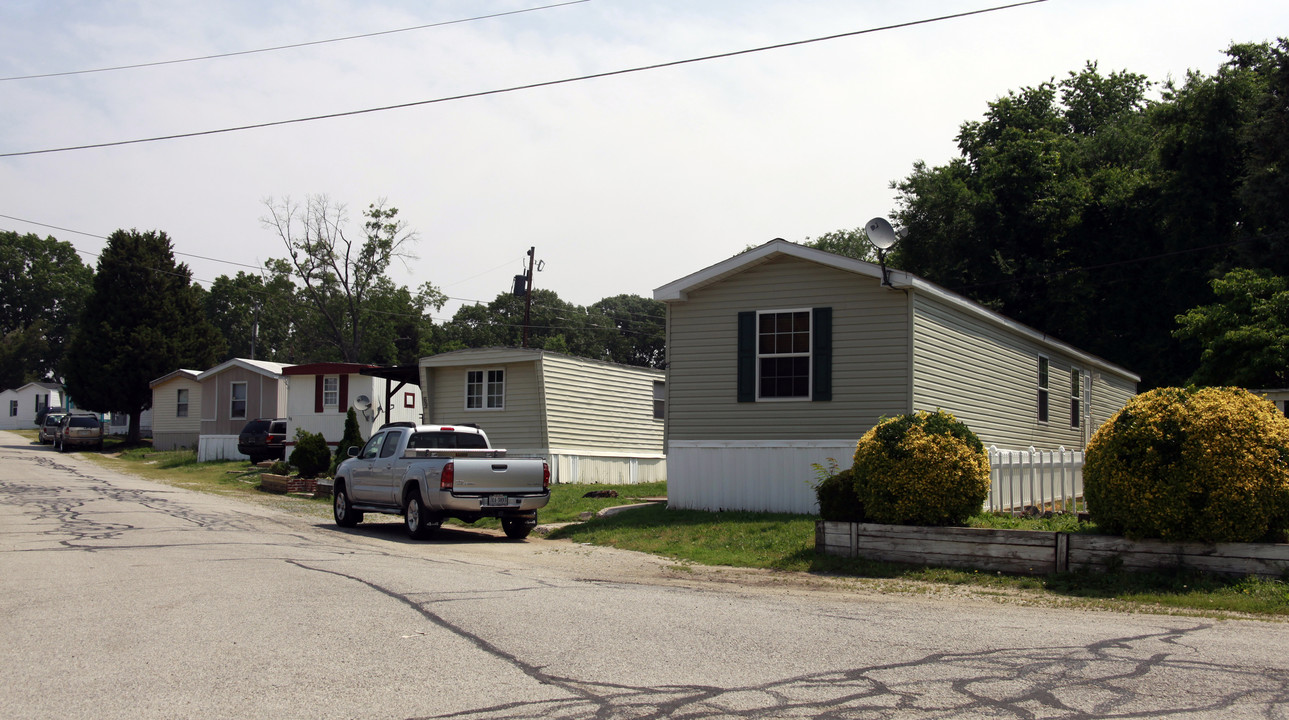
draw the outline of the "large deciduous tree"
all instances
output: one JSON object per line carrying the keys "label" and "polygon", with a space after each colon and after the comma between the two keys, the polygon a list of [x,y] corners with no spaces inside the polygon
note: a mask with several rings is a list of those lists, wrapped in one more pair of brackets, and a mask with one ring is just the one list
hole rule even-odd
{"label": "large deciduous tree", "polygon": [[90,291],[93,271],[82,262],[71,244],[51,237],[41,238],[34,234],[20,235],[10,230],[0,233],[0,335],[0,388],[13,388],[28,382],[44,379],[54,372]]}
{"label": "large deciduous tree", "polygon": [[[290,275],[299,286],[298,297],[313,309],[300,329],[324,342],[342,361],[361,362],[374,360],[365,354],[372,350],[371,330],[380,326],[398,333],[397,323],[390,323],[391,313],[404,314],[430,308],[439,309],[447,299],[431,286],[423,286],[414,297],[408,292],[408,301],[399,306],[399,290],[383,276],[394,259],[412,259],[410,248],[418,237],[398,216],[398,208],[386,207],[383,199],[367,207],[362,225],[356,236],[348,227],[349,220],[345,206],[334,202],[324,195],[313,195],[302,205],[289,200],[265,202],[269,212],[262,222],[276,232],[289,254],[289,259],[278,261],[274,271]],[[397,347],[379,342],[380,352],[387,356]],[[399,307],[397,311],[388,309],[392,304]]]}
{"label": "large deciduous tree", "polygon": [[262,276],[239,272],[233,278],[223,275],[216,278],[205,295],[206,316],[227,341],[227,350],[222,360],[239,357],[289,363],[296,362],[299,353],[298,336],[294,328],[295,320],[304,306],[297,303],[296,288],[287,276],[275,273]]}
{"label": "large deciduous tree", "polygon": [[1211,285],[1218,302],[1197,307],[1177,316],[1178,328],[1173,332],[1179,338],[1198,341],[1202,349],[1199,367],[1191,378],[1192,383],[1210,385],[1231,385],[1249,388],[1289,388],[1289,280],[1263,271],[1236,269],[1213,281]]}
{"label": "large deciduous tree", "polygon": [[62,365],[69,394],[78,406],[101,412],[119,412],[129,414],[128,443],[139,441],[141,412],[151,406],[150,381],[180,368],[205,368],[213,365],[223,352],[223,337],[206,319],[199,288],[191,284],[191,273],[185,264],[176,264],[170,239],[160,231],[119,230],[112,233],[98,263],[91,292]]}
{"label": "large deciduous tree", "polygon": [[614,330],[605,334],[605,358],[621,364],[661,368],[665,360],[666,324],[666,306],[662,302],[636,295],[624,294],[603,299],[587,307],[593,324]]}

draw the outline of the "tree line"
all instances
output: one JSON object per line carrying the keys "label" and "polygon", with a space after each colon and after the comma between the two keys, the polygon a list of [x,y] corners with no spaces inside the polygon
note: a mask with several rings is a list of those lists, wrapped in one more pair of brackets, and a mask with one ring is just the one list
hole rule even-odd
{"label": "tree line", "polygon": [[887,261],[1141,374],[1142,388],[1191,382],[1265,388],[1286,386],[1289,298],[1283,277],[1289,270],[1289,46],[1283,38],[1275,44],[1232,44],[1227,61],[1212,76],[1192,71],[1181,82],[1165,81],[1153,100],[1147,78],[1127,71],[1102,73],[1093,62],[1062,80],[1014,91],[989,103],[983,119],[962,124],[957,139],[960,156],[939,167],[916,162],[910,175],[894,184],[898,206],[893,217],[907,232]]}

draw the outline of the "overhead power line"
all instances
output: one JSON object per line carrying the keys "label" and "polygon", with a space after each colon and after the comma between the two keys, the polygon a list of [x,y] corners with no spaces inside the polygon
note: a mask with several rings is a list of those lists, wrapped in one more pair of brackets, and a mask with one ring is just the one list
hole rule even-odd
{"label": "overhead power line", "polygon": [[[38,226],[104,240],[109,240],[107,236],[61,227],[8,215],[0,214],[0,218],[7,219]],[[175,251],[171,252],[176,255],[253,269],[258,271],[263,269],[262,267],[248,264]],[[95,253],[77,250],[79,252],[94,257],[99,256]]]}
{"label": "overhead power line", "polygon": [[587,2],[591,0],[568,0],[570,1],[543,6],[420,25],[329,39],[309,41],[265,48],[230,52],[187,58],[115,66],[100,68],[35,74],[20,76],[0,77],[0,82],[46,78],[117,71],[226,58],[261,53],[273,52],[285,50],[407,32],[543,10]]}
{"label": "overhead power line", "polygon": [[128,140],[7,153],[0,153],[0,158],[25,156],[112,147],[221,134],[389,111],[489,96],[617,76],[757,53],[939,22],[1047,2],[1049,0],[1027,0],[1010,4],[826,36],[649,65],[496,89],[385,106],[224,128]]}

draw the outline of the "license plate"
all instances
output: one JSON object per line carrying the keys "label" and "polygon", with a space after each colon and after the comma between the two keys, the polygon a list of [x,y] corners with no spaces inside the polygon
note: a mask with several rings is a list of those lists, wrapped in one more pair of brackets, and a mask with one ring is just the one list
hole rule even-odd
{"label": "license plate", "polygon": [[507,496],[502,494],[494,494],[486,497],[486,505],[490,507],[504,507],[509,504],[509,500]]}

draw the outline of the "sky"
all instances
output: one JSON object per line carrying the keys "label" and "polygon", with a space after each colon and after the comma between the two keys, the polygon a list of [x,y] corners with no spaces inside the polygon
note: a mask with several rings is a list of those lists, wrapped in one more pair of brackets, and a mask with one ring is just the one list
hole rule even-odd
{"label": "sky", "polygon": [[[1103,73],[1127,69],[1158,83],[1217,71],[1231,42],[1267,42],[1289,34],[1289,4],[1281,0],[1053,0],[928,23],[936,18],[1002,6],[1006,0],[792,0],[500,0],[128,1],[5,0],[0,9],[0,219],[0,228],[70,241],[90,266],[116,229],[162,230],[201,285],[287,255],[279,236],[262,222],[269,203],[321,194],[347,206],[351,232],[357,234],[365,207],[383,199],[417,233],[413,259],[395,263],[388,274],[399,285],[435,284],[451,299],[435,319],[508,291],[531,246],[542,266],[533,283],[581,306],[622,293],[650,296],[655,289],[776,237],[799,242],[891,214],[897,203],[891,184],[908,176],[917,160],[940,166],[958,155],[954,138],[963,122],[981,119],[989,102],[1014,90],[1065,77],[1095,60]],[[36,154],[13,154],[202,132],[401,105],[410,107],[193,137]],[[494,92],[838,35],[835,39],[507,92]],[[9,78],[163,62],[148,67],[20,79]],[[385,34],[265,52],[250,51],[374,33]],[[164,62],[229,53],[243,54],[190,62]]]}

